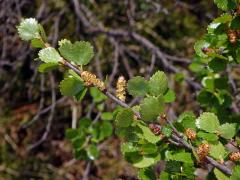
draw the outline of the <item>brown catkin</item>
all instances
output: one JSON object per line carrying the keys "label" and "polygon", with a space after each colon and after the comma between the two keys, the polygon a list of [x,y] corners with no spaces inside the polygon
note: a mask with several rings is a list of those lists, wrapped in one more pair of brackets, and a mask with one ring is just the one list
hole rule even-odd
{"label": "brown catkin", "polygon": [[200,161],[204,160],[205,158],[208,154],[210,150],[210,148],[209,144],[204,143],[200,145],[197,150],[197,154],[199,158]]}
{"label": "brown catkin", "polygon": [[186,135],[188,139],[193,140],[197,139],[196,138],[196,132],[193,130],[189,128],[188,127],[185,131],[185,135]]}
{"label": "brown catkin", "polygon": [[159,125],[152,123],[149,124],[149,129],[154,133],[152,134],[159,135],[160,135],[161,131],[161,127]]}
{"label": "brown catkin", "polygon": [[94,86],[98,88],[99,90],[104,91],[106,88],[104,82],[103,82],[99,79],[97,78],[95,74],[91,74],[93,73],[87,71],[83,71],[82,73],[81,71],[81,76],[84,81],[86,86]]}
{"label": "brown catkin", "polygon": [[117,81],[116,88],[116,94],[117,98],[124,102],[125,102],[126,98],[126,81],[124,77],[122,76],[120,76]]}
{"label": "brown catkin", "polygon": [[236,44],[237,40],[237,32],[234,30],[230,30],[232,29],[228,30],[227,34],[228,36],[228,38],[231,44]]}
{"label": "brown catkin", "polygon": [[229,159],[232,161],[239,161],[240,159],[240,152],[234,152],[229,155]]}

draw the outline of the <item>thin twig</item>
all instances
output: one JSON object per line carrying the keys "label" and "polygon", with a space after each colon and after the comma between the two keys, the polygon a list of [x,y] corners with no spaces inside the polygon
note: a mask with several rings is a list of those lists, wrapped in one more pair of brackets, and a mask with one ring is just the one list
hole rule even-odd
{"label": "thin twig", "polygon": [[41,143],[45,141],[50,131],[50,127],[51,128],[54,115],[55,108],[56,104],[56,98],[55,85],[55,81],[53,76],[50,72],[50,78],[52,93],[52,104],[50,114],[48,118],[48,122],[46,128],[46,129],[40,140],[39,140],[33,144],[28,146],[27,150],[30,151],[35,148],[39,146]]}

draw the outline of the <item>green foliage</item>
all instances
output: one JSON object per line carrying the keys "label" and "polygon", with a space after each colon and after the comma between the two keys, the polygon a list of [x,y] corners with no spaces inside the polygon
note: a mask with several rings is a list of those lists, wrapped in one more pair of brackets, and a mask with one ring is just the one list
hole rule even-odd
{"label": "green foliage", "polygon": [[103,101],[107,99],[107,97],[99,90],[95,87],[91,87],[93,88],[90,88],[90,94],[92,97],[94,102],[98,103]]}
{"label": "green foliage", "polygon": [[[140,103],[133,107],[129,107],[125,104],[113,113],[109,112],[105,112],[104,102],[109,94],[94,87],[89,87],[87,83],[82,80],[78,73],[72,71],[75,68],[82,72],[83,65],[87,65],[93,57],[94,54],[92,45],[88,42],[82,41],[72,42],[66,39],[59,41],[59,47],[58,51],[46,43],[47,38],[41,25],[34,19],[30,19],[22,20],[18,27],[18,31],[21,39],[29,41],[30,39],[33,47],[42,48],[39,52],[39,59],[44,62],[39,67],[39,72],[46,72],[59,66],[59,64],[64,65],[65,60],[71,64],[74,68],[66,73],[65,77],[60,84],[61,95],[75,97],[75,99],[81,101],[89,88],[90,94],[100,113],[99,119],[93,121],[87,118],[80,119],[79,126],[75,129],[68,129],[65,136],[71,141],[76,159],[93,160],[98,158],[100,154],[97,144],[113,135],[112,119],[115,119],[116,133],[124,142],[121,146],[121,150],[124,158],[134,166],[140,168],[139,175],[141,179],[157,179],[152,167],[160,160],[166,160],[166,167],[159,177],[162,179],[194,179],[194,171],[198,164],[193,157],[197,155],[194,151],[197,146],[202,143],[209,143],[210,147],[209,155],[218,161],[224,160],[229,153],[225,146],[228,140],[234,140],[238,130],[236,124],[230,122],[233,116],[230,112],[233,98],[228,78],[225,76],[227,67],[231,63],[240,63],[240,57],[239,42],[231,42],[229,35],[229,30],[240,30],[240,18],[236,11],[237,1],[233,0],[214,0],[215,4],[221,9],[228,12],[217,18],[208,26],[206,35],[200,40],[196,42],[194,47],[196,54],[194,61],[188,68],[197,74],[196,75],[202,86],[197,96],[198,101],[205,111],[198,118],[191,112],[183,112],[177,119],[177,121],[170,125],[169,122],[163,122],[164,116],[165,103],[175,102],[176,96],[173,90],[169,89],[167,76],[164,72],[158,71],[152,75],[148,81],[140,76],[134,77],[127,82],[127,89],[129,94],[136,97],[140,97]],[[180,143],[180,146],[185,143],[177,142],[171,144],[169,138],[173,138],[178,135],[185,142],[190,144],[194,147],[192,151],[174,147],[173,145]],[[186,135],[175,133],[176,129],[182,134],[188,128],[196,132],[196,139],[192,139]],[[229,179],[224,173],[215,168],[213,172],[217,179]],[[235,166],[231,179],[239,179],[239,166]],[[176,77],[180,82],[184,79],[182,74],[178,73]],[[172,128],[172,125],[177,128]]]}
{"label": "green foliage", "polygon": [[175,101],[176,97],[175,92],[172,90],[170,88],[164,96],[164,102],[168,103],[173,102]]}
{"label": "green foliage", "polygon": [[57,63],[62,59],[58,52],[57,51],[57,50],[51,47],[46,47],[48,48],[45,48],[41,50],[40,50],[38,55],[39,55],[40,60],[46,63]]}
{"label": "green foliage", "polygon": [[77,94],[83,90],[84,88],[83,81],[79,81],[81,80],[74,78],[73,76],[69,76],[65,78],[60,82],[60,90],[62,95],[67,96],[73,96]]}
{"label": "green foliage", "polygon": [[78,41],[72,44],[69,40],[64,40],[66,39],[59,41],[59,49],[60,53],[64,58],[77,64],[78,65],[84,65],[88,64],[93,57],[94,54],[92,45],[88,42],[82,41]]}
{"label": "green foliage", "polygon": [[90,159],[93,160],[97,159],[99,156],[99,151],[97,147],[98,146],[91,144],[93,145],[90,145],[87,149],[87,154]]}
{"label": "green foliage", "polygon": [[189,153],[182,151],[178,152],[166,151],[165,154],[165,158],[166,156],[167,160],[171,160],[176,161],[187,163],[193,163],[192,156],[191,158],[191,153]]}
{"label": "green foliage", "polygon": [[232,9],[236,7],[236,4],[234,0],[214,0],[214,2],[218,7],[219,8],[225,11],[228,10]]}
{"label": "green foliage", "polygon": [[164,100],[163,96],[159,95],[161,96],[155,97],[151,96],[144,98],[142,103],[140,105],[140,113],[143,120],[148,122],[151,121],[156,121],[158,116],[163,113],[164,107]]}
{"label": "green foliage", "polygon": [[109,112],[103,112],[101,115],[101,119],[104,120],[105,120],[109,121],[113,119],[113,114]]}
{"label": "green foliage", "polygon": [[225,148],[222,144],[223,143],[218,142],[217,144],[211,144],[210,149],[210,153],[209,151],[210,156],[212,156],[214,158],[219,160],[224,159],[227,154],[227,152]]}
{"label": "green foliage", "polygon": [[39,72],[44,73],[52,70],[58,68],[58,64],[56,63],[51,62],[49,63],[44,63],[39,66],[38,69]]}
{"label": "green foliage", "polygon": [[153,134],[149,128],[139,123],[138,122],[138,126],[141,130],[141,133],[139,135],[147,141],[151,143],[155,144],[160,141],[160,137]]}
{"label": "green foliage", "polygon": [[166,90],[167,92],[168,86],[168,81],[166,76],[164,72],[160,71],[158,71],[150,78],[149,83],[149,93],[154,96],[158,96],[162,94],[165,94]]}
{"label": "green foliage", "polygon": [[17,28],[18,29],[18,33],[21,39],[27,41],[37,38],[40,38],[39,27],[39,25],[37,21],[35,21],[37,20],[33,18],[29,18],[27,19],[23,19],[20,24]]}
{"label": "green foliage", "polygon": [[222,125],[219,127],[220,136],[222,136],[224,138],[229,139],[233,138],[236,133],[236,124],[232,124],[226,123]]}
{"label": "green foliage", "polygon": [[143,180],[156,180],[157,179],[155,174],[153,168],[149,167],[151,168],[148,168],[140,169],[138,174],[140,179]]}
{"label": "green foliage", "polygon": [[191,112],[185,112],[181,114],[178,119],[178,122],[182,124],[181,125],[186,129],[189,128],[194,130],[195,128],[196,130],[196,126],[195,122],[196,118],[194,114]]}
{"label": "green foliage", "polygon": [[200,130],[197,134],[197,137],[200,138],[201,138],[209,142],[216,142],[218,140],[218,136],[216,134],[208,133],[201,131]]}
{"label": "green foliage", "polygon": [[219,126],[220,126],[219,121],[217,117],[214,113],[206,112],[204,113],[202,113],[199,118],[196,119],[196,125],[198,128],[210,133],[214,133],[218,130]]}
{"label": "green foliage", "polygon": [[145,96],[148,91],[148,84],[146,80],[143,77],[137,76],[129,80],[127,85],[128,93],[133,96]]}
{"label": "green foliage", "polygon": [[214,173],[217,179],[218,180],[228,180],[231,179],[219,170],[216,168],[214,168]]}
{"label": "green foliage", "polygon": [[119,127],[129,127],[132,123],[134,119],[134,114],[132,110],[127,108],[125,109],[123,109],[117,114],[116,119],[116,126]]}
{"label": "green foliage", "polygon": [[240,178],[240,166],[236,166],[233,168],[233,172],[230,178],[232,180],[239,180]]}

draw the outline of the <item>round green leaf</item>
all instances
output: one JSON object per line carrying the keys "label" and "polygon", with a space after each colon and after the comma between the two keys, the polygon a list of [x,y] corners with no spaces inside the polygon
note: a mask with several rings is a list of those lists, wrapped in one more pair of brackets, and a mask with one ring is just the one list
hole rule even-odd
{"label": "round green leaf", "polygon": [[155,97],[151,96],[143,99],[143,101],[140,105],[140,112],[141,116],[144,121],[156,121],[158,116],[163,113],[164,109],[164,100],[163,96]]}
{"label": "round green leaf", "polygon": [[150,78],[149,83],[149,91],[151,95],[155,96],[164,95],[168,88],[168,81],[167,77],[164,72],[160,71],[158,71]]}
{"label": "round green leaf", "polygon": [[227,152],[224,146],[223,146],[219,141],[218,144],[211,144],[210,149],[210,153],[209,151],[210,156],[211,156],[216,159],[219,160],[224,159],[227,154]]}
{"label": "round green leaf", "polygon": [[235,2],[232,0],[214,0],[214,2],[217,6],[219,8],[225,11],[227,10],[234,9],[236,6]]}
{"label": "round green leaf", "polygon": [[39,51],[38,55],[39,55],[40,60],[46,63],[58,63],[62,58],[57,51],[57,50],[51,47],[46,47],[48,48],[45,48]]}
{"label": "round green leaf", "polygon": [[27,18],[29,19],[23,19],[18,27],[17,27],[19,35],[21,39],[26,41],[31,40],[35,38],[40,38],[38,22],[37,23],[36,19],[32,18]]}
{"label": "round green leaf", "polygon": [[39,66],[38,69],[39,72],[44,73],[52,70],[57,68],[58,67],[58,63],[54,63],[50,62],[52,63],[44,63]]}
{"label": "round green leaf", "polygon": [[148,91],[148,84],[146,80],[143,77],[137,76],[135,77],[134,77],[128,81],[127,85],[128,93],[133,96],[145,96]]}
{"label": "round green leaf", "polygon": [[77,64],[78,65],[84,65],[88,64],[93,57],[94,55],[93,49],[92,45],[88,42],[82,41],[78,41],[72,44],[70,41],[66,40],[61,40],[59,43],[59,49],[60,53],[64,58]]}
{"label": "round green leaf", "polygon": [[72,76],[68,76],[70,77],[67,77],[60,82],[60,90],[62,95],[67,96],[73,96],[77,94],[82,90],[84,89],[84,85],[83,82],[76,79]]}
{"label": "round green leaf", "polygon": [[96,145],[90,145],[87,149],[87,154],[89,158],[89,159],[94,160],[98,158],[100,153],[99,152],[99,151]]}
{"label": "round green leaf", "polygon": [[236,124],[231,124],[228,123],[224,124],[219,127],[220,135],[222,137],[227,139],[231,139],[236,133]]}
{"label": "round green leaf", "polygon": [[116,126],[119,127],[127,127],[131,125],[134,119],[134,112],[129,108],[124,108],[126,109],[121,109],[123,110],[119,111],[116,117]]}
{"label": "round green leaf", "polygon": [[219,126],[220,126],[219,121],[217,117],[214,113],[206,112],[204,113],[202,113],[199,118],[196,119],[196,124],[197,128],[201,129],[207,132],[214,133],[218,130]]}
{"label": "round green leaf", "polygon": [[167,92],[164,96],[164,102],[168,103],[173,102],[175,101],[176,97],[175,92],[173,90],[169,89],[168,90]]}

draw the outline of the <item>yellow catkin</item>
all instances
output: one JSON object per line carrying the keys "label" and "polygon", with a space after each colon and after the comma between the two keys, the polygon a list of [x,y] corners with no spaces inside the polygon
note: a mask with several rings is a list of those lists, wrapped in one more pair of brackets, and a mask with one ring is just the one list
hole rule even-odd
{"label": "yellow catkin", "polygon": [[126,98],[126,81],[124,77],[122,76],[120,76],[117,81],[116,90],[116,94],[117,98],[124,102],[125,102]]}
{"label": "yellow catkin", "polygon": [[193,140],[197,139],[196,138],[196,132],[193,130],[189,128],[188,127],[185,131],[185,135],[186,135],[188,139]]}
{"label": "yellow catkin", "polygon": [[200,161],[203,161],[208,154],[210,150],[210,148],[209,144],[204,143],[200,145],[197,150],[197,154],[199,158]]}
{"label": "yellow catkin", "polygon": [[240,159],[240,152],[234,152],[230,154],[229,159],[232,161],[239,161]]}
{"label": "yellow catkin", "polygon": [[95,74],[91,74],[93,73],[87,71],[83,71],[81,74],[81,76],[84,81],[86,86],[92,86],[96,87],[100,90],[102,91],[106,90],[106,86],[105,86],[104,82],[103,82],[99,79],[97,78]]}

